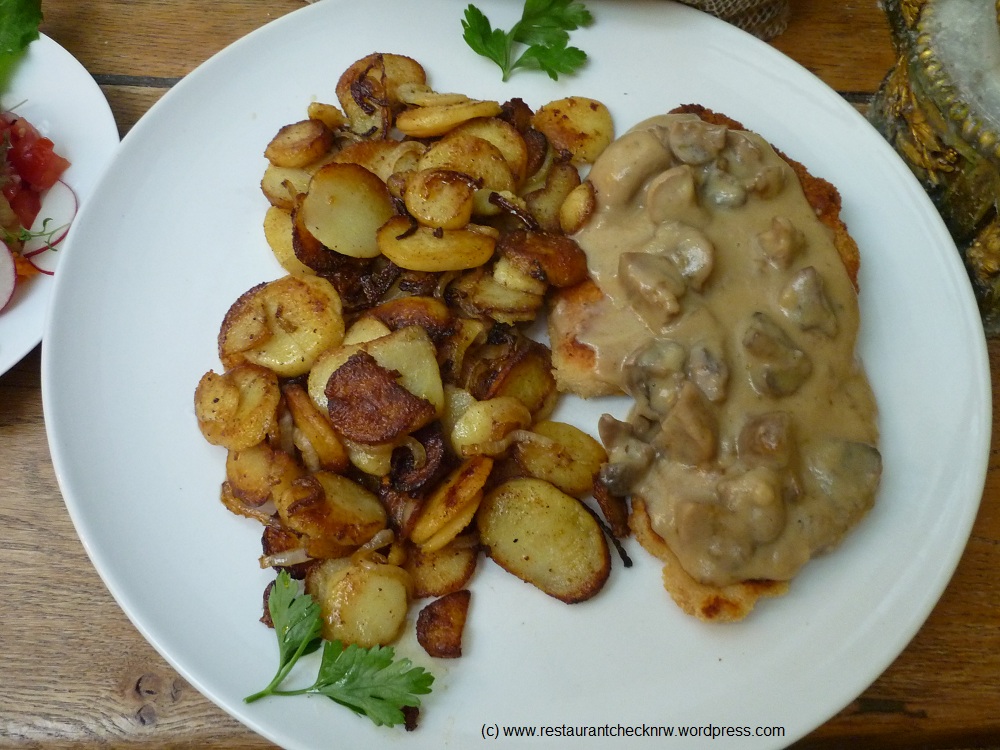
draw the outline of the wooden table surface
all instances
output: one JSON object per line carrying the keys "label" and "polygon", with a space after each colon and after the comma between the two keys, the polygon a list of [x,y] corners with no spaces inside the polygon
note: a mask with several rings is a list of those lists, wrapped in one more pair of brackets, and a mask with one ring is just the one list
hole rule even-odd
{"label": "wooden table surface", "polygon": [[[40,348],[0,378],[0,701],[0,748],[137,747],[262,748],[270,745],[225,714],[179,677],[136,631],[105,589],[76,535],[61,498],[47,449],[40,386]],[[868,748],[1000,748],[1000,471],[992,460],[981,509],[957,572],[931,616],[907,648],[875,683],[831,720],[795,746],[801,748],[835,748],[855,741]],[[172,85],[217,51],[254,29],[301,6],[300,0],[45,0],[43,31],[68,50],[91,72],[109,99],[122,135]],[[878,0],[793,0],[790,27],[772,44],[806,66],[862,111],[895,57]],[[1000,343],[989,342],[993,372],[1000,366]]]}

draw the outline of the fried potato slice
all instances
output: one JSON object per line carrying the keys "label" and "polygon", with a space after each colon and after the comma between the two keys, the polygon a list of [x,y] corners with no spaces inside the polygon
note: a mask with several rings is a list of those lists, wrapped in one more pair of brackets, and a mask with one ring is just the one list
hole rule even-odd
{"label": "fried potato slice", "polygon": [[227,455],[226,468],[226,480],[234,496],[252,505],[260,506],[280,495],[296,479],[303,475],[302,467],[289,454],[271,447],[265,441],[241,450],[230,450]]}
{"label": "fried potato slice", "polygon": [[603,587],[610,573],[610,553],[605,535],[591,513],[580,502],[549,483],[535,478],[517,478],[505,482],[487,494],[480,505],[476,519],[482,543],[489,557],[510,573],[535,586],[547,594],[567,603],[575,603],[591,598]]}
{"label": "fried potato slice", "polygon": [[498,397],[474,402],[470,404],[456,421],[449,435],[451,446],[457,455],[465,457],[476,455],[498,456],[506,452],[509,446],[505,438],[513,431],[526,429],[532,423],[532,415],[526,406],[517,398],[509,396]]}
{"label": "fried potato slice", "polygon": [[461,134],[449,135],[435,142],[423,155],[418,162],[418,169],[445,169],[467,174],[483,188],[491,190],[513,192],[516,188],[513,171],[500,150],[487,140],[474,135]]}
{"label": "fried potato slice", "polygon": [[480,267],[469,271],[450,284],[447,291],[448,300],[469,317],[488,318],[501,323],[510,324],[533,321],[544,303],[543,295],[507,286],[498,282],[486,268]]}
{"label": "fried potato slice", "polygon": [[266,211],[263,226],[265,239],[279,264],[291,275],[313,275],[315,272],[296,257],[293,242],[293,225],[291,212],[275,205],[270,205]]}
{"label": "fried potato slice", "polygon": [[590,435],[573,425],[562,422],[543,420],[532,426],[532,432],[541,437],[541,440],[527,440],[516,443],[513,449],[513,457],[528,475],[548,481],[567,494],[580,498],[589,495],[602,464],[609,460],[604,447]]}
{"label": "fried potato slice", "polygon": [[572,96],[550,102],[537,110],[532,119],[532,126],[543,133],[554,148],[568,152],[571,156],[571,163],[577,165],[592,164],[614,139],[614,126],[610,111],[603,103],[589,98]]}
{"label": "fried potato slice", "polygon": [[429,551],[411,543],[407,545],[406,561],[404,567],[410,573],[414,588],[413,598],[440,597],[461,589],[467,585],[476,568],[479,555],[478,544],[474,533],[464,533],[456,537],[449,543],[434,551]]}
{"label": "fried potato slice", "polygon": [[385,183],[394,172],[412,168],[426,149],[425,145],[417,141],[398,141],[387,139],[385,140],[363,140],[347,145],[331,157],[330,161],[337,163],[353,163],[366,168]]}
{"label": "fried potato slice", "polygon": [[582,184],[578,168],[566,162],[555,162],[549,171],[543,187],[528,192],[524,197],[527,209],[538,224],[540,229],[547,232],[557,232],[561,230],[560,219],[562,207],[568,196]]}
{"label": "fried potato slice", "polygon": [[501,109],[499,102],[486,100],[469,100],[469,101],[444,104],[433,104],[405,109],[396,116],[395,127],[405,135],[414,138],[427,138],[443,136],[463,123],[477,118],[492,117],[500,113]]}
{"label": "fried potato slice", "polygon": [[403,197],[407,210],[419,223],[425,226],[444,229],[459,229],[464,227],[471,221],[476,190],[474,182],[468,175],[447,169],[422,169],[410,173],[406,178]]}
{"label": "fried potato slice", "polygon": [[251,362],[267,368],[284,377],[293,377],[307,373],[320,354],[341,342],[345,333],[339,294],[329,281],[314,275],[288,276],[256,286],[239,297],[224,317],[218,338],[219,357],[225,366],[230,367],[241,362]]}
{"label": "fried potato slice", "polygon": [[509,166],[516,186],[520,185],[526,179],[528,162],[528,147],[521,133],[510,123],[498,117],[483,117],[470,120],[456,127],[450,134],[455,135],[466,134],[481,138],[490,142],[500,151]]}
{"label": "fried potato slice", "polygon": [[558,221],[560,230],[568,235],[574,234],[584,227],[596,208],[596,198],[593,184],[588,181],[577,186],[567,195],[559,208]]}
{"label": "fried potato slice", "polygon": [[528,231],[521,230],[505,233],[498,244],[497,251],[514,266],[530,277],[544,282],[558,288],[570,287],[579,283],[588,278],[587,261],[586,255],[574,239],[561,234],[539,231]]}
{"label": "fried potato slice", "polygon": [[439,272],[461,270],[479,267],[492,257],[495,247],[495,241],[490,235],[465,228],[455,229],[444,229],[415,225],[409,217],[393,216],[377,231],[377,248],[387,258],[399,267],[409,270],[428,272]]}
{"label": "fried potato slice", "polygon": [[233,450],[246,449],[263,441],[277,420],[277,409],[281,396],[277,376],[271,370],[245,362],[220,374],[210,371],[201,378],[195,390],[194,406],[199,427],[207,442]]}
{"label": "fried potato slice", "polygon": [[294,442],[303,453],[310,452],[315,456],[317,468],[338,472],[345,470],[350,463],[347,451],[340,438],[334,430],[328,416],[318,409],[304,387],[296,383],[289,383],[282,388],[286,404],[292,417],[295,430]]}
{"label": "fried potato slice", "polygon": [[395,441],[429,423],[436,415],[436,410],[430,402],[415,395],[397,381],[398,372],[384,369],[368,351],[358,350],[332,373],[324,389],[331,421],[338,433],[356,442],[366,444],[382,444]]}
{"label": "fried potato slice", "polygon": [[556,383],[552,372],[550,351],[546,346],[522,337],[517,337],[511,342],[483,346],[468,356],[464,376],[464,385],[479,400],[511,395],[526,406],[535,420],[542,419],[551,411],[557,398]]}
{"label": "fried potato slice", "polygon": [[271,164],[278,167],[295,168],[304,167],[318,160],[332,148],[334,141],[333,133],[321,120],[307,119],[282,126],[266,147],[264,154]]}
{"label": "fried potato slice", "polygon": [[372,138],[385,138],[390,128],[393,111],[402,105],[399,96],[400,87],[410,84],[426,84],[426,74],[422,66],[411,58],[401,55],[386,53],[372,53],[352,63],[339,78],[335,88],[336,95],[354,133]]}
{"label": "fried potato slice", "polygon": [[485,456],[474,456],[466,460],[453,471],[436,487],[424,504],[410,534],[410,540],[427,551],[440,549],[455,538],[471,522],[482,496],[483,490],[493,466],[493,460]]}
{"label": "fried potato slice", "polygon": [[462,656],[462,638],[472,595],[469,590],[463,589],[446,595],[426,605],[418,614],[416,625],[416,633],[418,642],[430,656],[438,658],[457,658]]}
{"label": "fried potato slice", "polygon": [[345,114],[335,105],[318,101],[310,101],[307,106],[307,116],[311,119],[322,121],[331,131],[336,131],[350,125]]}
{"label": "fried potato slice", "polygon": [[305,579],[305,589],[319,605],[323,621],[322,638],[331,641],[338,640],[345,644],[354,644],[366,648],[393,643],[399,636],[406,621],[410,598],[410,582],[408,574],[398,566],[372,562],[354,563],[348,558],[326,560],[311,568]]}
{"label": "fried potato slice", "polygon": [[274,500],[279,516],[286,527],[298,533],[314,539],[327,541],[343,547],[357,547],[367,542],[387,525],[385,510],[375,495],[357,483],[337,473],[326,471],[319,471],[296,479]]}
{"label": "fried potato slice", "polygon": [[314,174],[300,208],[303,226],[322,245],[340,254],[356,258],[373,258],[381,252],[375,239],[376,231],[396,213],[392,198],[385,183],[375,174],[359,164],[334,162],[323,166]]}

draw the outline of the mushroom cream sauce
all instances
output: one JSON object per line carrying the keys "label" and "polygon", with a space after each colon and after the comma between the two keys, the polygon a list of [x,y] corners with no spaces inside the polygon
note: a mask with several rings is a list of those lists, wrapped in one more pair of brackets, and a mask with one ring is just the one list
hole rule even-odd
{"label": "mushroom cream sauce", "polygon": [[610,455],[603,477],[614,490],[644,500],[654,531],[665,540],[689,575],[702,583],[719,586],[746,580],[788,580],[814,555],[832,549],[872,506],[881,475],[876,402],[854,350],[859,321],[856,289],[838,253],[832,230],[818,219],[791,167],[759,135],[705,122],[695,114],[670,114],[643,121],[610,146],[589,172],[598,203],[592,218],[575,237],[587,254],[593,280],[605,294],[577,340],[595,350],[597,376],[614,382],[636,400],[626,422],[604,415],[599,428]]}

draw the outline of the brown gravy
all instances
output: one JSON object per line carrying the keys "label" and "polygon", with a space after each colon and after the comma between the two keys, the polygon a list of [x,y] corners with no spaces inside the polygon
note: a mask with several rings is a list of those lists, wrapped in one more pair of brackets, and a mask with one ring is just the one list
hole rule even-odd
{"label": "brown gravy", "polygon": [[817,219],[793,171],[760,136],[704,122],[693,114],[655,117],[634,127],[605,151],[588,176],[596,191],[597,210],[576,238],[587,254],[592,277],[604,293],[600,308],[577,338],[596,352],[598,376],[618,385],[636,400],[626,422],[604,417],[600,432],[611,457],[604,476],[614,489],[644,500],[654,531],[666,541],[690,576],[714,586],[752,579],[788,580],[814,555],[833,548],[873,505],[881,471],[875,398],[854,352],[859,321],[857,295],[833,242],[833,232]]}

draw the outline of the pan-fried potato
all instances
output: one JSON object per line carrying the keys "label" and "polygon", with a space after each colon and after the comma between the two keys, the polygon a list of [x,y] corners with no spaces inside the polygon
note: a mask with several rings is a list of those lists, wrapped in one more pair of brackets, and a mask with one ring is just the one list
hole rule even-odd
{"label": "pan-fried potato", "polygon": [[499,102],[486,100],[470,100],[470,101],[447,104],[433,104],[428,106],[411,108],[400,112],[395,121],[396,127],[406,136],[417,138],[427,138],[445,135],[461,124],[477,118],[490,117],[500,114],[501,108]]}
{"label": "pan-fried potato", "polygon": [[280,495],[292,482],[303,474],[302,469],[296,461],[285,452],[273,449],[266,441],[242,450],[230,450],[227,455],[226,468],[226,480],[233,495],[252,505],[260,506]]}
{"label": "pan-fried potato", "polygon": [[526,406],[517,398],[506,396],[498,397],[471,403],[457,420],[449,434],[450,444],[457,455],[465,457],[476,455],[497,456],[507,451],[508,445],[504,440],[512,431],[525,429],[532,423],[532,415]]}
{"label": "pan-fried potato", "polygon": [[272,206],[276,206],[290,211],[295,206],[295,196],[306,193],[314,171],[304,167],[278,167],[269,163],[264,172],[260,184],[261,190]]}
{"label": "pan-fried potato", "polygon": [[507,257],[500,255],[494,263],[492,274],[494,280],[501,285],[513,290],[541,296],[545,294],[549,287],[547,281],[535,278],[517,266]]}
{"label": "pan-fried potato", "polygon": [[288,210],[272,205],[266,210],[263,225],[265,238],[276,259],[289,274],[296,275],[313,275],[314,271],[303,263],[296,257],[293,244],[293,230],[291,214]]}
{"label": "pan-fried potato", "polygon": [[296,432],[296,445],[305,453],[302,441],[307,441],[310,450],[315,456],[317,468],[338,472],[345,470],[350,462],[347,451],[339,437],[334,430],[327,415],[320,411],[309,396],[307,391],[299,384],[291,383],[282,388],[286,404],[291,414]]}
{"label": "pan-fried potato", "polygon": [[576,188],[582,184],[579,172],[575,166],[565,162],[558,162],[553,164],[546,177],[544,186],[528,193],[524,197],[527,209],[533,217],[541,230],[548,232],[557,232],[562,230],[560,221],[563,204]]}
{"label": "pan-fried potato", "polygon": [[313,176],[307,193],[301,204],[302,220],[307,231],[327,248],[343,255],[358,258],[372,258],[380,253],[375,238],[376,231],[395,214],[392,198],[384,182],[376,175],[360,165],[351,163],[330,163],[319,169]]}
{"label": "pan-fried potato", "polygon": [[398,99],[405,105],[409,105],[421,107],[439,105],[457,104],[472,101],[467,95],[459,93],[437,92],[424,83],[407,82],[399,85],[396,91]]}
{"label": "pan-fried potato", "polygon": [[407,326],[384,336],[358,344],[337,347],[322,354],[309,373],[307,387],[310,396],[320,409],[328,409],[325,389],[331,375],[354,354],[362,350],[368,352],[380,366],[387,370],[399,373],[399,383],[416,396],[434,405],[435,414],[439,415],[444,404],[443,386],[434,345],[427,332],[418,326]]}
{"label": "pan-fried potato", "polygon": [[568,494],[581,499],[592,491],[594,480],[603,464],[609,459],[603,446],[588,434],[571,424],[544,420],[533,425],[532,431],[543,439],[521,441],[514,446],[513,457],[529,476],[546,480]]}
{"label": "pan-fried potato", "polygon": [[283,126],[266,147],[264,154],[271,164],[278,167],[297,168],[306,166],[316,161],[330,150],[334,142],[333,132],[320,120],[308,119]]}
{"label": "pan-fried potato", "polygon": [[550,350],[542,345],[524,338],[517,338],[512,342],[482,347],[469,357],[464,374],[464,385],[478,400],[512,395],[529,409],[535,420],[542,419],[552,410],[557,393],[556,384],[552,371]]}
{"label": "pan-fried potato", "polygon": [[241,362],[251,362],[265,367],[284,377],[293,377],[307,373],[320,354],[341,342],[345,333],[339,294],[331,283],[323,278],[311,275],[295,276],[289,275],[253,288],[240,297],[231,307],[224,318],[218,338],[220,360],[229,368]]}
{"label": "pan-fried potato", "polygon": [[424,169],[412,172],[406,178],[403,197],[408,213],[424,226],[446,229],[459,229],[464,227],[471,221],[473,210],[475,191],[475,185],[469,176],[452,170],[438,169]]}
{"label": "pan-fried potato", "polygon": [[532,126],[542,132],[554,148],[569,152],[572,163],[577,165],[592,164],[614,138],[614,126],[610,112],[602,102],[583,97],[569,97],[553,101],[539,108],[532,119]]}
{"label": "pan-fried potato", "polygon": [[311,119],[319,120],[325,124],[332,132],[346,127],[350,124],[347,118],[339,108],[332,104],[316,101],[311,101],[307,106],[307,116]]}
{"label": "pan-fried potato", "polygon": [[326,540],[345,547],[357,547],[367,542],[378,532],[386,527],[386,513],[376,496],[355,482],[341,475],[326,471],[319,471],[296,479],[274,501],[284,525],[296,532],[312,538]]}
{"label": "pan-fried potato", "polygon": [[425,84],[426,76],[422,66],[414,60],[405,56],[385,53],[374,53],[358,60],[346,69],[336,84],[335,90],[337,97],[354,133],[372,138],[385,138],[389,130],[393,109],[401,105],[398,92],[401,86],[409,84]]}
{"label": "pan-fried potato", "polygon": [[428,551],[414,544],[407,545],[405,568],[410,574],[413,584],[413,598],[439,597],[464,588],[470,580],[477,566],[479,551],[475,534],[467,533],[458,536],[449,543],[434,551]]}
{"label": "pan-fried potato", "polygon": [[496,243],[489,235],[465,228],[457,229],[435,229],[425,226],[414,225],[409,217],[393,216],[377,232],[377,248],[387,258],[401,268],[417,271],[438,272],[461,270],[479,267],[492,257]]}
{"label": "pan-fried potato", "polygon": [[414,168],[421,154],[427,149],[424,145],[416,141],[374,140],[365,140],[346,145],[329,160],[336,163],[353,163],[366,168],[385,183],[394,172]]}
{"label": "pan-fried potato", "polygon": [[418,162],[418,169],[447,169],[467,174],[475,180],[484,188],[491,190],[513,192],[516,188],[513,172],[500,150],[487,140],[470,134],[459,134],[447,136],[435,142],[423,155]]}
{"label": "pan-fried potato", "polygon": [[587,181],[574,188],[566,197],[559,209],[559,229],[569,236],[579,231],[588,222],[596,207],[596,197],[594,191],[593,184]]}
{"label": "pan-fried potato", "polygon": [[201,378],[196,389],[194,402],[197,421],[202,434],[209,443],[222,446],[230,450],[244,450],[263,441],[277,420],[277,409],[281,395],[277,377],[271,370],[249,363],[236,366],[221,374],[210,371]]}
{"label": "pan-fried potato", "polygon": [[354,644],[365,648],[390,644],[397,639],[406,621],[410,598],[410,583],[408,574],[399,566],[370,562],[354,563],[349,559],[332,559],[312,567],[306,577],[305,589],[319,605],[323,621],[322,637],[330,641],[338,640],[345,644]]}
{"label": "pan-fried potato", "polygon": [[357,319],[346,331],[343,343],[346,345],[359,344],[384,336],[389,335],[392,331],[385,323],[371,315],[366,314]]}
{"label": "pan-fried potato", "polygon": [[448,594],[426,605],[418,615],[416,626],[417,640],[429,655],[438,658],[459,658],[462,654],[462,638],[472,593],[465,589]]}
{"label": "pan-fried potato", "polygon": [[541,231],[513,231],[505,234],[498,245],[498,253],[527,275],[558,288],[573,286],[588,278],[586,255],[574,239],[560,234]]}
{"label": "pan-fried potato", "polygon": [[[411,532],[410,539],[419,546],[428,551],[439,549],[456,537],[472,519],[493,465],[493,460],[485,456],[475,456],[466,460],[441,483],[427,499]],[[455,520],[467,519],[463,525],[455,528]],[[450,532],[450,537],[446,538],[447,534],[441,535],[442,531]]]}
{"label": "pan-fried potato", "polygon": [[534,320],[544,301],[544,297],[540,294],[510,287],[500,283],[482,266],[468,272],[452,283],[448,288],[448,294],[451,302],[470,317],[489,318],[501,323],[512,324]]}
{"label": "pan-fried potato", "polygon": [[567,603],[575,603],[591,598],[603,587],[610,573],[610,553],[604,534],[594,517],[580,502],[549,483],[535,478],[519,478],[507,481],[487,494],[480,504],[476,520],[482,543],[488,555],[504,569],[548,594]]}
{"label": "pan-fried potato", "polygon": [[523,137],[514,126],[504,120],[497,117],[484,117],[470,120],[456,127],[451,133],[456,135],[463,134],[471,135],[481,138],[490,142],[500,151],[510,168],[516,186],[520,186],[527,176],[528,154],[528,147]]}

